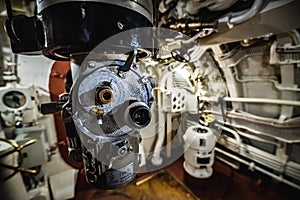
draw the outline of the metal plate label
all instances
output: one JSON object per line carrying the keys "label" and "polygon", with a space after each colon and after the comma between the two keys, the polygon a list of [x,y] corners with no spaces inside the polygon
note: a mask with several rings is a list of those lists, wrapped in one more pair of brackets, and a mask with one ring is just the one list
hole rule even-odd
{"label": "metal plate label", "polygon": [[117,170],[109,171],[106,172],[107,185],[110,186],[117,186],[122,185],[130,181],[133,177],[133,163],[130,163],[130,164],[124,167]]}

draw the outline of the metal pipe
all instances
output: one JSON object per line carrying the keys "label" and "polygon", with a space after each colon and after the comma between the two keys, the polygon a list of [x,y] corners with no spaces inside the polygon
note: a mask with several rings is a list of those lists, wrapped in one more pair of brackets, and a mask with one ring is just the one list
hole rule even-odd
{"label": "metal pipe", "polygon": [[139,186],[144,183],[156,177],[159,173],[160,172],[154,172],[153,174],[147,175],[143,177],[139,178],[138,179],[135,183],[136,186]]}
{"label": "metal pipe", "polygon": [[256,98],[249,98],[231,97],[224,97],[223,101],[233,102],[250,103],[268,104],[279,104],[293,106],[300,106],[300,101],[282,100],[278,99],[274,99]]}
{"label": "metal pipe", "polygon": [[[299,127],[299,125],[300,117],[298,117],[292,118],[283,122],[277,119],[262,117],[245,112],[240,111],[242,110],[237,110],[231,109],[233,110],[227,110],[226,113],[225,111],[226,117],[236,119],[243,119],[248,121],[272,126],[275,126],[279,128],[294,127]],[[221,111],[207,110],[203,110],[200,112],[206,113],[210,113],[216,115],[222,116],[222,115]],[[231,124],[230,124],[231,126],[233,125]]]}
{"label": "metal pipe", "polygon": [[161,78],[158,83],[158,89],[156,105],[151,105],[153,106],[157,106],[158,111],[157,112],[158,120],[158,124],[156,129],[157,135],[157,140],[154,147],[153,154],[151,161],[155,166],[158,166],[162,164],[163,160],[160,155],[164,142],[165,138],[165,128],[164,130],[165,118],[166,114],[163,110],[162,105],[162,92],[164,92],[166,90],[167,80],[172,74],[171,72],[167,71],[162,74]]}
{"label": "metal pipe", "polygon": [[157,105],[158,109],[158,117],[157,134],[157,140],[155,144],[154,150],[153,151],[153,155],[151,161],[153,165],[158,166],[162,164],[163,162],[163,160],[161,156],[160,155],[161,151],[163,147],[164,141],[166,136],[165,133],[164,125],[165,121],[165,117],[166,113],[163,110],[160,104]]}
{"label": "metal pipe", "polygon": [[238,133],[234,130],[218,124],[216,124],[216,126],[221,128],[226,131],[230,133],[235,137],[236,143],[238,146],[241,144],[241,139]]}
{"label": "metal pipe", "polygon": [[237,73],[234,73],[234,76],[237,82],[243,83],[252,82],[269,82],[273,83],[274,87],[279,90],[282,91],[283,91],[300,92],[300,88],[297,87],[293,88],[294,87],[289,87],[281,86],[281,84],[280,84],[274,79],[269,78],[267,79],[254,79],[256,78],[248,79],[241,79],[239,78]]}
{"label": "metal pipe", "polygon": [[236,16],[230,18],[228,23],[232,25],[236,25],[244,22],[248,20],[254,16],[254,15],[258,13],[260,9],[263,2],[263,0],[255,0],[252,6],[248,11],[243,14]]}
{"label": "metal pipe", "polygon": [[285,179],[281,176],[276,176],[278,175],[273,174],[266,170],[257,166],[256,166],[254,162],[251,162],[251,163],[242,159],[227,152],[216,147],[215,146],[215,150],[220,153],[225,155],[246,165],[249,166],[250,169],[259,171],[277,180],[295,188],[299,190],[300,190],[300,186],[292,182]]}
{"label": "metal pipe", "polygon": [[275,142],[270,141],[262,138],[255,135],[249,134],[241,131],[237,131],[238,134],[244,137],[257,141],[273,145],[278,146],[279,146],[279,144]]}
{"label": "metal pipe", "polygon": [[[253,98],[235,97],[225,97],[221,99],[223,100],[222,101],[232,102],[247,103],[265,104],[275,104],[291,106],[299,106],[300,108],[300,101],[283,100],[279,99],[275,99],[259,98]],[[215,99],[217,98],[202,97],[199,99],[204,101],[211,102],[217,102],[219,101]]]}

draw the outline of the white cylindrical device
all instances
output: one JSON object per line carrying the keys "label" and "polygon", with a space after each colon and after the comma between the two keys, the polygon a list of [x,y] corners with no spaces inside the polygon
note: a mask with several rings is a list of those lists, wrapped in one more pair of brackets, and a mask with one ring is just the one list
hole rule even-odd
{"label": "white cylindrical device", "polygon": [[216,137],[211,129],[207,127],[199,125],[195,125],[189,127],[183,137],[184,141],[185,141],[184,166],[185,171],[192,176],[198,178],[207,178],[211,176],[213,172],[212,166],[214,161],[214,147],[216,143]]}

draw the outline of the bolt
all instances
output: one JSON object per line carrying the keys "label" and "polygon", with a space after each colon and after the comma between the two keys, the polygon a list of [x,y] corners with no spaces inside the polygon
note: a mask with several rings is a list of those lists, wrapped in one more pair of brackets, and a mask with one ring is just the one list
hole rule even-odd
{"label": "bolt", "polygon": [[124,78],[126,78],[126,74],[124,72],[120,71],[118,73],[119,77]]}
{"label": "bolt", "polygon": [[89,61],[91,62],[88,62],[88,66],[91,67],[95,67],[96,65],[97,64],[93,61]]}
{"label": "bolt", "polygon": [[119,21],[118,20],[117,25],[120,30],[123,30],[125,26],[124,24]]}
{"label": "bolt", "polygon": [[119,147],[118,154],[120,156],[122,156],[126,154],[127,150],[128,149],[124,146],[123,145],[120,149]]}
{"label": "bolt", "polygon": [[132,64],[133,69],[137,70],[136,69],[138,68],[137,65],[138,64]]}

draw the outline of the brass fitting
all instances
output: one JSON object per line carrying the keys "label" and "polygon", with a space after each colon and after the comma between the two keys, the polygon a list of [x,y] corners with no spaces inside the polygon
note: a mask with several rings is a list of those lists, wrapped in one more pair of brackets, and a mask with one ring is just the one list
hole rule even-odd
{"label": "brass fitting", "polygon": [[99,90],[97,95],[97,99],[103,104],[107,104],[112,102],[114,98],[114,94],[111,88],[107,87],[104,88]]}

